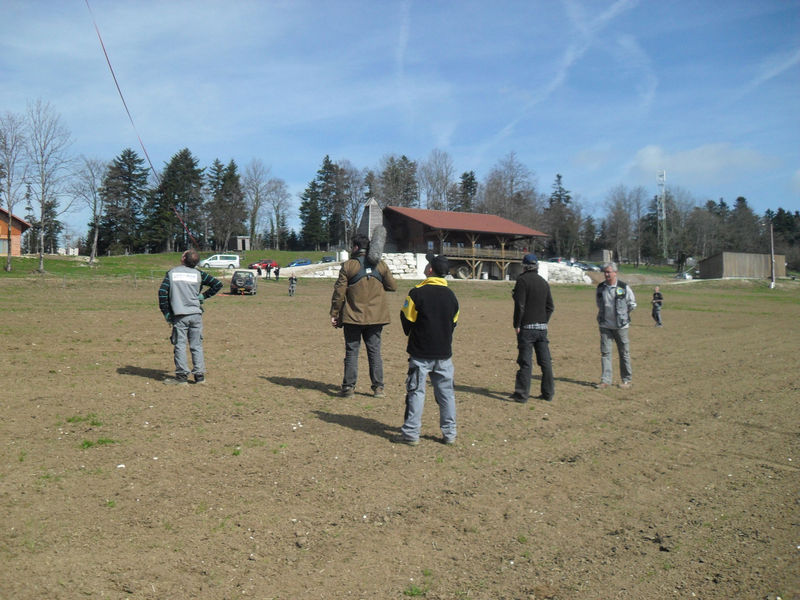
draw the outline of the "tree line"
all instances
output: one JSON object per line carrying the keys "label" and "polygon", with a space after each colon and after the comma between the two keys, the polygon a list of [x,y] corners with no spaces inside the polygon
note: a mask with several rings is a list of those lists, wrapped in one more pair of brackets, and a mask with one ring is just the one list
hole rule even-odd
{"label": "tree line", "polygon": [[[249,236],[252,247],[295,250],[348,248],[365,203],[373,198],[381,205],[494,214],[541,231],[550,236],[535,249],[545,256],[588,258],[599,249],[611,249],[619,262],[650,263],[675,261],[680,268],[689,256],[700,258],[722,251],[769,252],[772,227],[776,252],[786,254],[790,268],[800,268],[800,213],[779,209],[757,216],[742,196],[729,205],[724,199],[697,202],[688,191],[673,187],[665,190],[660,211],[658,198],[649,196],[645,188],[620,185],[607,192],[601,218],[588,213],[581,199],[568,190],[562,176],[557,174],[549,192],[540,191],[535,172],[520,162],[513,151],[500,159],[480,182],[472,169],[458,175],[450,155],[436,148],[421,163],[402,155],[385,155],[374,168],[359,168],[347,160],[334,161],[326,155],[314,177],[299,195],[299,232],[288,227],[293,200],[284,180],[270,176],[270,169],[254,158],[241,173],[236,161],[216,161],[203,168],[187,147],[175,153],[158,174],[135,151],[127,147],[111,161],[70,156],[71,134],[49,102],[30,102],[24,115],[6,112],[0,116],[0,199],[9,216],[24,202],[25,218],[32,226],[23,239],[23,252],[39,254],[39,269],[43,270],[43,253],[54,253],[65,230],[59,216],[78,205],[88,208],[91,215],[86,234],[79,239],[81,249],[93,261],[97,255],[178,251],[194,245],[204,250],[225,251],[234,236]],[[9,226],[6,270],[11,270],[11,242]]]}

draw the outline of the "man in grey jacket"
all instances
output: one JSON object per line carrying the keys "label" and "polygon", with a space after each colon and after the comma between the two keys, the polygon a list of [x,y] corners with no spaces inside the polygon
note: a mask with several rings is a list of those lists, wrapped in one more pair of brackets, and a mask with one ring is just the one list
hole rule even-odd
{"label": "man in grey jacket", "polygon": [[205,371],[203,345],[202,302],[219,292],[223,284],[212,276],[195,268],[199,261],[197,250],[191,249],[184,252],[181,259],[182,264],[169,270],[162,281],[158,294],[159,307],[167,322],[173,327],[170,339],[174,347],[175,378],[164,380],[165,384],[188,384],[189,368],[186,353],[187,341],[191,352],[193,366],[192,371],[195,383],[205,383]]}
{"label": "man in grey jacket", "polygon": [[601,340],[601,382],[596,386],[600,389],[609,387],[612,382],[612,359],[611,355],[612,341],[616,342],[620,361],[621,388],[627,388],[631,387],[632,369],[630,356],[629,335],[630,314],[636,307],[636,300],[632,289],[624,282],[617,279],[617,264],[610,262],[603,265],[602,269],[605,280],[596,287],[596,302],[598,309],[597,321],[599,325]]}

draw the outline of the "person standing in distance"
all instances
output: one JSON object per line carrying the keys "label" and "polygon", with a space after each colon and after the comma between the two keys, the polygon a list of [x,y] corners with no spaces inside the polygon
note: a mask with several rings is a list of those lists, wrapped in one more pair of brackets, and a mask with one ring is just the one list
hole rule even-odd
{"label": "person standing in distance", "polygon": [[661,311],[663,302],[663,295],[660,291],[660,287],[655,285],[652,301],[652,317],[655,322],[657,327],[662,327]]}
{"label": "person standing in distance", "polygon": [[344,397],[353,397],[358,373],[358,359],[362,337],[366,346],[372,392],[375,397],[385,397],[381,350],[381,337],[383,326],[391,322],[385,291],[396,291],[397,287],[393,275],[384,261],[378,259],[377,264],[370,264],[367,255],[370,244],[369,238],[364,234],[354,236],[352,244],[352,257],[343,263],[332,296],[330,314],[332,327],[343,327],[345,343],[344,373],[340,393]]}
{"label": "person standing in distance", "polygon": [[601,389],[609,387],[612,382],[612,342],[616,342],[620,363],[621,388],[630,388],[632,378],[632,368],[630,354],[629,334],[630,314],[637,306],[634,293],[631,287],[617,278],[618,269],[616,263],[610,262],[603,265],[602,270],[605,280],[598,285],[596,291],[596,302],[598,309],[597,321],[599,325],[601,341],[601,382],[596,386]]}
{"label": "person standing in distance", "polygon": [[[189,346],[193,365],[192,371],[195,383],[205,383],[205,370],[203,344],[202,302],[222,290],[223,283],[212,276],[195,268],[199,261],[199,256],[196,250],[190,249],[183,253],[180,266],[174,267],[167,272],[159,288],[158,295],[159,307],[167,322],[172,325],[172,333],[170,339],[174,347],[175,378],[164,380],[165,384],[187,384],[189,371],[186,353],[187,341]],[[205,285],[206,291],[201,290]]]}
{"label": "person standing in distance", "polygon": [[518,356],[517,361],[519,368],[516,375],[514,391],[509,398],[523,404],[529,400],[532,371],[532,357],[535,350],[536,360],[542,372],[539,398],[550,402],[554,395],[554,379],[548,337],[548,325],[554,306],[549,285],[538,273],[538,260],[534,253],[529,253],[522,258],[523,272],[517,279],[512,294],[514,302],[513,324],[517,337]]}
{"label": "person standing in distance", "polygon": [[440,428],[443,435],[442,442],[448,445],[454,444],[456,437],[456,412],[454,388],[454,369],[452,359],[452,338],[459,316],[459,306],[456,296],[448,286],[445,277],[449,270],[448,258],[430,253],[425,257],[429,260],[424,272],[426,279],[410,291],[401,310],[401,321],[404,332],[408,337],[409,368],[406,383],[406,403],[404,421],[401,431],[392,441],[413,446],[418,446],[426,391],[426,380],[429,374],[434,390],[434,396],[439,407]]}

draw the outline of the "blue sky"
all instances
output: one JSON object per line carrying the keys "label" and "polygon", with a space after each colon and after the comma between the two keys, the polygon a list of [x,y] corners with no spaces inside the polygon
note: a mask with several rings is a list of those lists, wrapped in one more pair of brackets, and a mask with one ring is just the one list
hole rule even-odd
{"label": "blue sky", "polygon": [[[140,136],[157,169],[179,150],[187,146],[203,166],[235,159],[242,170],[252,158],[259,158],[297,194],[312,180],[325,155],[363,167],[378,167],[381,158],[392,153],[423,162],[435,148],[449,153],[457,174],[473,169],[480,180],[510,151],[535,174],[539,190],[549,195],[556,173],[590,213],[601,215],[608,191],[616,185],[643,186],[655,196],[658,170],[666,170],[667,184],[688,192],[699,202],[745,196],[758,214],[769,208],[800,209],[800,0],[638,1],[631,0],[423,1],[360,0],[212,1],[89,0],[91,14],[84,0],[0,0],[0,111],[24,112],[28,100],[48,100],[74,135],[73,154],[110,160],[128,146],[143,154],[110,76],[92,21],[94,15]],[[65,218],[79,233],[85,228],[85,214]]]}

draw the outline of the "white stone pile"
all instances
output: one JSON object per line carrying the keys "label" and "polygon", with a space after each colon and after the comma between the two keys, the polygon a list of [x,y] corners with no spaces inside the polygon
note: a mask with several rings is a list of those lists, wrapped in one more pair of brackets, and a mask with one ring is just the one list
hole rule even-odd
{"label": "white stone pile", "polygon": [[[417,279],[424,278],[423,272],[426,262],[423,255],[418,255],[410,253],[384,253],[381,258],[387,265],[396,279]],[[328,263],[324,266],[320,265],[319,269],[306,271],[299,275],[304,277],[327,278],[334,278],[338,277],[342,262],[336,263]],[[422,256],[422,267],[419,266],[418,256]]]}
{"label": "white stone pile", "polygon": [[[386,253],[381,256],[396,279],[424,279],[423,271],[427,262],[424,254],[409,253]],[[548,281],[552,283],[583,284],[593,284],[591,278],[579,268],[560,263],[554,263],[539,261],[539,274]],[[296,274],[301,277],[332,278],[338,278],[342,262],[321,264],[317,269],[305,267],[303,271]]]}
{"label": "white stone pile", "polygon": [[553,263],[540,261],[538,272],[544,279],[551,283],[586,284],[593,284],[592,280],[586,273],[576,266],[571,266],[561,263]]}

